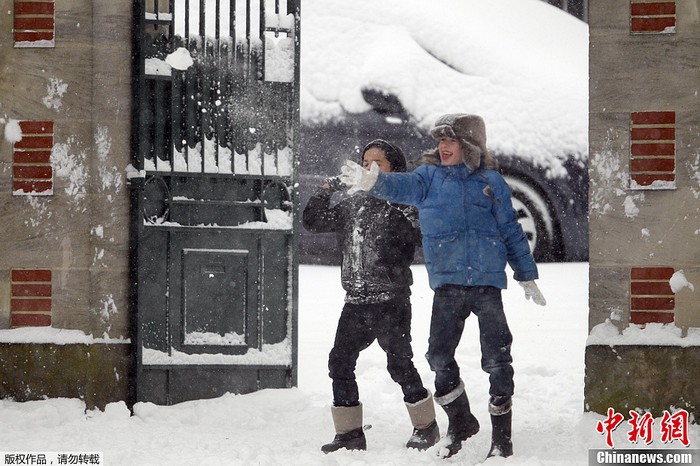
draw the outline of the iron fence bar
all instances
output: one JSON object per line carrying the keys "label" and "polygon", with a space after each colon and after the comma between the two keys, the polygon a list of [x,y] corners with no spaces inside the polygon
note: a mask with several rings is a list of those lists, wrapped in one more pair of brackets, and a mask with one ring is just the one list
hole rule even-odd
{"label": "iron fence bar", "polygon": [[[183,126],[183,122],[181,112],[183,99],[182,84],[180,78],[182,74],[174,69],[171,73],[171,122],[171,138],[169,150],[169,170],[171,174],[175,171],[175,151],[178,146],[185,146],[182,142]],[[169,0],[169,5],[171,17],[171,26],[169,45],[169,49],[172,53],[176,47],[176,36],[175,31],[177,18],[175,8],[175,0]],[[169,190],[169,203],[172,203],[172,190]],[[183,152],[184,154],[184,147],[182,147]],[[177,142],[175,138],[178,138]]]}
{"label": "iron fence bar", "polygon": [[231,40],[227,57],[227,64],[230,71],[227,77],[228,95],[230,99],[227,103],[227,107],[225,123],[228,137],[227,141],[231,151],[231,171],[234,176],[236,173],[236,151],[237,137],[234,125],[234,118],[232,110],[236,96],[235,76],[236,72],[237,28],[237,0],[230,0],[229,5],[229,33]]}
{"label": "iron fence bar", "polygon": [[209,94],[209,79],[208,67],[206,67],[208,51],[208,40],[206,36],[206,0],[199,0],[199,38],[200,70],[198,74],[199,102],[198,114],[199,128],[199,134],[197,139],[200,143],[200,172],[205,174],[206,131],[206,127],[208,120],[206,110]]}
{"label": "iron fence bar", "polygon": [[153,127],[154,131],[153,138],[153,155],[156,168],[160,160],[165,160],[164,153],[167,150],[165,129],[161,122],[166,122],[167,120],[165,113],[165,109],[168,101],[165,97],[166,88],[165,81],[159,80],[154,80],[154,96],[153,103],[154,107],[153,116]]}
{"label": "iron fence bar", "polygon": [[[186,165],[189,158],[190,132],[189,105],[190,105],[188,97],[189,96],[188,75],[186,71],[183,71],[182,76],[182,82],[181,86],[184,91],[183,94],[183,104],[179,111],[183,113],[182,117],[183,123],[183,131],[182,135],[183,141],[182,155]],[[190,28],[190,0],[184,0],[184,29],[183,46],[189,51],[191,51]],[[175,171],[175,160],[173,160],[172,166],[173,171]]]}
{"label": "iron fence bar", "polygon": [[185,0],[184,7],[184,37],[185,45],[189,50],[189,39],[190,35],[189,31],[190,15],[190,8],[189,6],[190,0]]}
{"label": "iron fence bar", "polygon": [[[266,47],[265,28],[265,22],[266,0],[260,0],[259,5],[259,16],[258,33],[261,46],[259,61],[262,73],[261,83],[265,83],[265,71],[266,73],[265,64]],[[265,176],[265,164],[267,145],[265,139],[270,138],[269,134],[262,134],[262,142],[259,137],[257,141],[261,142],[260,146],[261,168],[261,173]],[[263,107],[264,97],[263,88],[261,88],[260,95],[256,96],[256,100],[258,100],[260,107]]]}
{"label": "iron fence bar", "polygon": [[217,91],[215,97],[212,108],[212,115],[216,123],[213,125],[212,138],[214,142],[214,161],[217,173],[221,170],[220,163],[220,142],[219,138],[220,116],[220,107],[216,103],[221,99],[221,89],[222,85],[221,80],[221,24],[221,0],[216,0],[215,5],[215,42],[216,46],[214,52],[215,52],[216,86]]}
{"label": "iron fence bar", "polygon": [[206,0],[199,0],[199,33],[200,39],[206,37]]}
{"label": "iron fence bar", "polygon": [[[242,78],[242,82],[250,82],[249,76],[250,72],[250,65],[251,33],[250,29],[251,21],[251,15],[250,10],[251,2],[250,0],[246,0],[245,23],[245,44],[242,48],[242,52],[243,56],[241,65],[243,69]],[[249,154],[247,148],[248,144],[247,143],[248,134],[243,127],[239,133],[242,139],[240,148],[241,147],[244,153],[246,168],[246,172],[250,172],[250,165]],[[245,90],[241,88],[241,92],[243,99],[245,96]]]}
{"label": "iron fence bar", "polygon": [[236,0],[229,0],[229,34],[234,40],[235,45],[236,33],[235,35],[236,29]]}

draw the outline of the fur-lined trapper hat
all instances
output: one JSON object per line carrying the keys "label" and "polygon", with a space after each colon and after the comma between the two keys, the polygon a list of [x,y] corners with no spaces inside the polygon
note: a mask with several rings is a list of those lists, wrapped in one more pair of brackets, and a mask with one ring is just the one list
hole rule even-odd
{"label": "fur-lined trapper hat", "polygon": [[407,172],[407,161],[401,149],[395,145],[383,139],[375,139],[367,144],[362,151],[360,161],[361,164],[364,156],[364,155],[370,148],[377,148],[383,151],[394,172]]}
{"label": "fur-lined trapper hat", "polygon": [[480,167],[488,169],[497,169],[498,165],[496,161],[489,153],[486,146],[486,132],[484,119],[477,115],[460,113],[458,114],[446,114],[437,119],[434,127],[430,132],[432,137],[437,140],[445,137],[458,140],[462,148],[463,157],[463,161],[471,170],[475,170]]}

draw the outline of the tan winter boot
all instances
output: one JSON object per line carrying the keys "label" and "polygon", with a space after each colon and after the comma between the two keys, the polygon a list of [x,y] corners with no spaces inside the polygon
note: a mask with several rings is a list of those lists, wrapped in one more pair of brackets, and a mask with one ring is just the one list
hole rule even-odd
{"label": "tan winter boot", "polygon": [[325,454],[344,448],[351,450],[366,450],[366,439],[362,428],[363,414],[361,402],[359,405],[350,407],[332,406],[331,411],[336,433],[334,440],[331,442],[322,446],[321,449]]}
{"label": "tan winter boot", "polygon": [[406,444],[407,448],[415,448],[419,450],[425,450],[436,444],[440,438],[439,428],[436,421],[435,409],[432,395],[429,391],[427,397],[415,403],[406,403],[409,416],[414,427],[412,435]]}

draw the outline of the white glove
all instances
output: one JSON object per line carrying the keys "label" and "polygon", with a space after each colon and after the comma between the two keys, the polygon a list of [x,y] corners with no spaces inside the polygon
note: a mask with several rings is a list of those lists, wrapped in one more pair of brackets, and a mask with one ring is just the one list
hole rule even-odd
{"label": "white glove", "polygon": [[519,284],[523,287],[525,294],[526,299],[529,300],[531,297],[535,304],[542,306],[546,306],[546,301],[544,297],[538,287],[535,281],[520,281]]}
{"label": "white glove", "polygon": [[358,164],[349,160],[341,167],[341,174],[339,177],[340,181],[345,185],[349,187],[348,194],[353,194],[359,191],[367,191],[371,189],[376,182],[379,172],[379,168],[377,164],[373,162],[370,166],[369,171],[364,169]]}

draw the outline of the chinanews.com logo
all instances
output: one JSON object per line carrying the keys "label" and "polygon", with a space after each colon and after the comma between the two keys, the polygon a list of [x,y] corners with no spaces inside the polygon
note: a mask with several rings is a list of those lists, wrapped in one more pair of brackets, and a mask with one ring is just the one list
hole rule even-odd
{"label": "chinanews.com logo", "polygon": [[[646,466],[651,464],[668,465],[685,465],[700,466],[700,450],[688,448],[690,444],[688,434],[689,415],[686,410],[681,409],[671,413],[665,410],[657,430],[654,426],[655,421],[650,413],[641,414],[635,411],[629,411],[630,417],[626,422],[629,426],[627,433],[627,440],[632,444],[640,444],[651,445],[658,433],[660,442],[671,447],[667,449],[617,449],[614,442],[612,433],[624,423],[624,415],[609,407],[606,419],[596,423],[596,431],[605,437],[606,444],[609,449],[597,449],[589,450],[589,466],[628,465],[642,465]],[[674,446],[681,446],[686,448],[672,448]]]}

